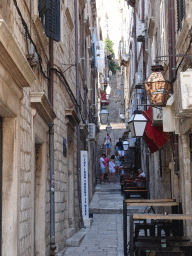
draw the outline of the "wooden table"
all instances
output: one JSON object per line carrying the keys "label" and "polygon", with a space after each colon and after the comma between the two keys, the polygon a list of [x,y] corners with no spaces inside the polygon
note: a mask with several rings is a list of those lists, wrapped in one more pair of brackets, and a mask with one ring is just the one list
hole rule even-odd
{"label": "wooden table", "polygon": [[[151,219],[156,220],[154,219],[161,220],[192,220],[192,215],[178,214],[167,214],[169,215],[161,214],[131,214],[130,217],[129,224],[130,222],[130,256],[132,256],[134,255],[133,248],[133,240],[134,224],[134,220],[142,220]],[[124,231],[124,255],[127,256],[127,217],[126,219],[124,215],[124,220],[125,222],[123,227],[124,227],[123,233]],[[126,237],[126,242],[125,240]],[[126,226],[125,224],[126,222]]]}
{"label": "wooden table", "polygon": [[[148,207],[159,206],[171,206],[174,213],[178,213],[179,203],[177,203],[176,204],[175,199],[124,199],[123,204],[123,226],[124,232],[123,230],[124,238],[124,255],[128,256],[127,255],[127,205],[136,206],[144,206]],[[145,214],[148,216],[149,216],[149,214]]]}

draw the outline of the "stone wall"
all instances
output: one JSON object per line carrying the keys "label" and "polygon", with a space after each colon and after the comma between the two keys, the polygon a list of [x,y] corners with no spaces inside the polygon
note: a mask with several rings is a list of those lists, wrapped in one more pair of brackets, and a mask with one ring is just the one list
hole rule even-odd
{"label": "stone wall", "polygon": [[[31,92],[43,92],[48,100],[48,74],[47,67],[49,60],[49,41],[45,35],[43,27],[38,16],[37,0],[32,3],[32,13],[30,13],[30,1],[17,1],[18,6],[32,38],[42,59],[41,68],[39,62],[31,64],[31,60],[27,60],[28,54],[25,30],[13,1],[3,1],[0,16],[5,22],[12,35],[14,44],[20,49],[20,55],[25,61],[18,67],[14,64],[4,67],[5,63],[0,63],[0,92],[1,96],[0,113],[3,117],[3,218],[2,222],[3,230],[2,255],[6,256],[42,255],[50,255],[50,180],[49,125],[54,120],[45,121],[46,112],[40,111],[37,106],[31,107]],[[77,167],[77,129],[74,123],[65,116],[66,109],[76,111],[75,102],[69,94],[63,81],[59,75],[54,72],[53,99],[53,109],[49,103],[48,111],[53,111],[56,115],[54,122],[54,166],[55,172],[54,176],[55,196],[55,239],[57,250],[63,249],[67,238],[81,227],[79,171]],[[61,43],[54,42],[54,67],[65,76],[72,93],[76,98],[75,48],[74,11],[73,2],[68,1],[68,5],[61,4],[62,16]],[[94,190],[95,150],[95,142],[90,142],[89,155],[90,199]],[[88,88],[91,88],[91,64],[89,60],[91,53],[87,51],[87,74]],[[7,51],[11,56],[11,50],[3,51],[2,43],[0,51],[3,58],[7,59]],[[63,156],[63,138],[67,143],[67,156]],[[87,101],[91,98],[89,105],[93,105],[93,95],[88,94]],[[84,89],[81,85],[81,94],[84,98]],[[17,73],[23,80],[18,83]],[[24,78],[23,72],[26,68],[28,72]],[[0,36],[0,43],[5,39]],[[80,86],[83,78],[80,75]],[[88,15],[92,15],[90,7]],[[2,36],[2,27],[0,26],[0,32]],[[65,72],[71,63],[73,65]],[[15,76],[10,72],[15,70]],[[9,48],[9,44],[4,47]]]}

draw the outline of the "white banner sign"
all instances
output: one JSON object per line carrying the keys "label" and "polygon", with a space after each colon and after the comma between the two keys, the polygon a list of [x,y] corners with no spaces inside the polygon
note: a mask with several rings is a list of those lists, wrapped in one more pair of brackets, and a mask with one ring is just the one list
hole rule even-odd
{"label": "white banner sign", "polygon": [[99,72],[103,72],[103,70],[105,67],[105,62],[104,49],[104,45],[103,41],[97,41],[96,40],[95,45],[96,60],[98,71]]}
{"label": "white banner sign", "polygon": [[88,158],[87,151],[81,151],[81,189],[82,207],[82,213],[83,219],[88,219],[89,217],[89,209],[88,192]]}

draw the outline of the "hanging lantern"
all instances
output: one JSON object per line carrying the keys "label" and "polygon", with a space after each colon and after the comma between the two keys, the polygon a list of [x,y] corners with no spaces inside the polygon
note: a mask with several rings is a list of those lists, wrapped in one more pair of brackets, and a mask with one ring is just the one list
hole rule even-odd
{"label": "hanging lantern", "polygon": [[144,133],[145,128],[147,123],[147,120],[142,113],[143,112],[137,111],[134,112],[134,113],[128,121],[128,125],[131,131],[132,138],[133,137],[142,137]]}
{"label": "hanging lantern", "polygon": [[129,144],[127,140],[124,140],[123,143],[123,147],[124,151],[128,150],[129,146]]}
{"label": "hanging lantern", "polygon": [[163,67],[160,65],[155,65],[150,69],[153,71],[149,77],[144,83],[146,91],[148,95],[150,102],[152,105],[165,106],[172,88],[172,84],[168,81],[166,80],[164,75],[163,72]]}
{"label": "hanging lantern", "polygon": [[100,112],[100,120],[101,124],[107,124],[108,122],[108,117],[109,113],[105,106],[104,105]]}

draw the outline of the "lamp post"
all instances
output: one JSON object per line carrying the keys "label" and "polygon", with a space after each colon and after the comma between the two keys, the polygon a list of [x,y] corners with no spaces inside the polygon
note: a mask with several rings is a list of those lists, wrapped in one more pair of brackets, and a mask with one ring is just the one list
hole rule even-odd
{"label": "lamp post", "polygon": [[128,121],[128,125],[131,131],[132,137],[142,137],[144,133],[145,128],[147,123],[147,119],[143,116],[142,112],[137,110],[137,111],[134,112],[134,113]]}
{"label": "lamp post", "polygon": [[129,147],[129,144],[127,140],[124,140],[123,143],[123,147],[124,151],[127,151]]}
{"label": "lamp post", "polygon": [[109,113],[107,109],[106,110],[106,106],[103,106],[103,107],[100,112],[100,120],[101,124],[107,124],[108,122],[108,117]]}

